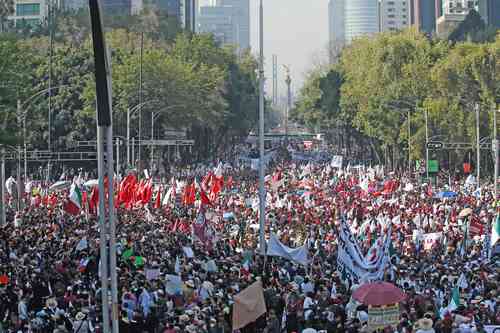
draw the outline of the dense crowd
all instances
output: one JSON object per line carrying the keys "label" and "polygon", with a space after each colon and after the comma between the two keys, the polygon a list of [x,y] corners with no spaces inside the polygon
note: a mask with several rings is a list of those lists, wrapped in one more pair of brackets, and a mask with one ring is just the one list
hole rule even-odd
{"label": "dense crowd", "polygon": [[[361,283],[351,281],[337,271],[338,231],[339,219],[346,220],[364,253],[368,253],[387,228],[392,225],[391,259],[383,279],[399,286],[408,297],[400,303],[400,324],[385,328],[383,332],[452,333],[483,332],[488,325],[500,325],[500,258],[491,254],[485,240],[498,213],[490,187],[482,186],[480,193],[463,179],[449,188],[419,184],[413,179],[385,173],[382,168],[339,170],[327,164],[289,163],[274,166],[267,177],[266,234],[275,233],[283,244],[295,249],[307,242],[310,262],[307,266],[283,258],[258,255],[258,210],[255,204],[258,187],[255,173],[244,167],[227,168],[224,172],[225,186],[207,209],[206,217],[216,237],[210,247],[193,239],[192,226],[199,213],[199,202],[186,206],[179,200],[181,183],[193,182],[193,173],[177,173],[177,199],[154,209],[153,202],[128,209],[121,207],[117,209],[117,238],[120,332],[180,332],[213,333],[232,332],[232,316],[234,296],[258,279],[263,283],[267,313],[240,332],[369,332],[368,306],[353,299],[351,295]],[[29,206],[0,227],[0,332],[101,332],[102,300],[100,284],[99,227],[96,217],[83,209],[79,216],[70,216],[63,211],[64,191],[56,205]],[[460,304],[450,309],[453,288],[459,284]],[[442,237],[429,244],[422,241],[423,235],[442,232]],[[472,232],[470,225],[482,227]],[[445,191],[454,195],[440,196]]]}

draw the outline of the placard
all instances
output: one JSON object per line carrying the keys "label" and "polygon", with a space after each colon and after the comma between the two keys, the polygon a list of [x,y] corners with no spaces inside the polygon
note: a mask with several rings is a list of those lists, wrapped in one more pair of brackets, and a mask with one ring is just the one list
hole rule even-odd
{"label": "placard", "polygon": [[396,327],[399,322],[400,316],[399,304],[394,304],[377,307],[369,306],[368,311],[368,327],[371,332],[390,326]]}

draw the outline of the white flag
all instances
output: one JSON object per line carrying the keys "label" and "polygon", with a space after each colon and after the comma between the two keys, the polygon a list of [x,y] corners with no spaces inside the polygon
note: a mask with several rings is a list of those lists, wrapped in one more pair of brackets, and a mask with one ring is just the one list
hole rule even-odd
{"label": "white flag", "polygon": [[277,256],[282,257],[303,265],[307,267],[308,261],[308,256],[307,241],[303,246],[293,249],[286,246],[279,241],[276,235],[272,234],[269,241],[268,246],[267,255],[272,256]]}

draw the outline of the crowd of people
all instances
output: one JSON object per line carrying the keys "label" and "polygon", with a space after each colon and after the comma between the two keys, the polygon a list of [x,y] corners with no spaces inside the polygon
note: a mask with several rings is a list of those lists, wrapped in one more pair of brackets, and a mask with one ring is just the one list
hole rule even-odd
{"label": "crowd of people", "polygon": [[[120,332],[159,332],[220,333],[231,332],[234,296],[256,281],[262,281],[267,311],[261,318],[243,328],[240,332],[336,332],[370,332],[369,306],[352,299],[352,294],[364,281],[352,281],[337,270],[339,222],[343,218],[347,222],[360,247],[367,255],[388,227],[392,228],[391,256],[382,278],[403,289],[407,297],[399,304],[400,317],[397,324],[383,328],[384,332],[451,333],[485,332],[500,323],[500,259],[488,244],[489,234],[499,212],[490,187],[484,184],[480,191],[462,178],[449,188],[417,182],[414,178],[384,172],[383,168],[335,168],[328,163],[279,162],[267,169],[266,238],[275,233],[283,244],[293,249],[307,243],[309,263],[305,265],[280,257],[259,255],[258,189],[257,174],[247,166],[233,166],[223,169],[224,185],[206,208],[205,217],[214,234],[209,245],[193,237],[193,225],[200,213],[200,188],[195,204],[185,205],[181,199],[183,187],[194,181],[192,172],[177,173],[175,181],[177,189],[172,199],[158,207],[152,201],[133,207],[117,207],[117,265]],[[99,224],[96,216],[89,213],[85,204],[77,216],[68,215],[62,208],[68,191],[61,191],[58,203],[30,205],[14,216],[13,207],[7,223],[0,226],[0,332],[102,332],[102,295],[100,279]],[[460,303],[451,308],[454,289],[458,286]],[[428,234],[440,234],[427,241]]]}

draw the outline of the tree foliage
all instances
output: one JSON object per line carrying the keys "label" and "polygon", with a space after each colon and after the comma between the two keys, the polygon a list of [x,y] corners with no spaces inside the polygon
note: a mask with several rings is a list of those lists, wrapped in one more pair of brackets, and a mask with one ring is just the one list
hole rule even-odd
{"label": "tree foliage", "polygon": [[450,142],[474,142],[476,136],[475,125],[475,107],[480,106],[481,137],[487,137],[492,131],[491,112],[498,105],[500,96],[500,35],[491,43],[458,42],[453,44],[446,41],[432,40],[412,29],[396,33],[382,33],[375,36],[360,38],[344,49],[338,63],[322,71],[312,73],[304,84],[292,114],[296,120],[314,129],[319,129],[325,132],[338,132],[343,124],[360,135],[355,135],[359,147],[369,143],[380,154],[389,152],[394,163],[400,163],[404,158],[403,150],[408,146],[408,112],[410,112],[412,159],[421,159],[425,152],[425,110],[429,116],[429,126],[430,136],[440,135],[443,140]]}
{"label": "tree foliage", "polygon": [[[149,19],[147,28],[140,19],[134,27],[110,29],[106,35],[108,45],[111,51],[114,131],[116,135],[126,136],[126,121],[127,109],[137,110],[132,116],[131,135],[139,136],[139,108],[141,113],[142,139],[149,139],[151,134],[151,112],[155,115],[154,138],[162,138],[166,129],[186,129],[190,138],[195,139],[194,153],[201,158],[208,157],[233,139],[246,136],[256,123],[258,95],[255,59],[248,53],[237,56],[233,49],[220,47],[210,35],[195,35],[175,32],[175,36],[165,32],[164,21],[158,20],[157,25]],[[91,39],[87,30],[78,15],[62,16],[57,18],[52,60],[51,127],[52,149],[69,150],[73,143],[80,140],[94,140],[96,136],[95,113],[95,86],[93,70],[93,53]],[[49,114],[49,97],[47,92],[49,76],[49,58],[50,50],[49,31],[41,31],[26,38],[0,36],[0,81],[9,87],[1,87],[0,107],[10,111],[1,119],[3,123],[16,123],[16,102],[19,98],[27,115],[28,140],[34,149],[47,149]],[[141,40],[143,38],[142,63],[142,100],[140,96]],[[7,73],[11,70],[21,76],[22,82]],[[28,98],[39,92],[43,93],[25,103]],[[80,25],[82,29],[79,35],[73,28]],[[2,137],[13,137],[12,133],[3,132]],[[136,107],[141,100],[144,105],[140,108]]]}

